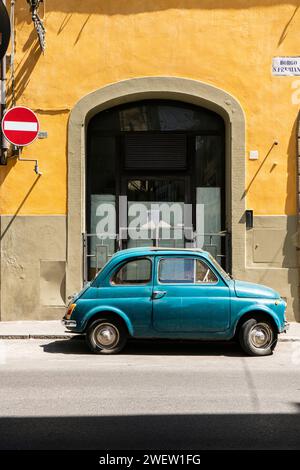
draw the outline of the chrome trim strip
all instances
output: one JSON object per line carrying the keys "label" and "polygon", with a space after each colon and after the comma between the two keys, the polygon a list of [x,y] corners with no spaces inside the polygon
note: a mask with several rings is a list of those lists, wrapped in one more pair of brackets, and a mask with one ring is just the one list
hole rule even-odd
{"label": "chrome trim strip", "polygon": [[62,319],[61,322],[66,328],[75,328],[77,326],[77,322],[74,320],[70,320]]}

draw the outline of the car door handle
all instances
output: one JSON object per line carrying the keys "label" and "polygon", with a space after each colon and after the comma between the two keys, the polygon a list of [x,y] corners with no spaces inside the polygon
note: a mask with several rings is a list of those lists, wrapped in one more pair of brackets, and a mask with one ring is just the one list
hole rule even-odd
{"label": "car door handle", "polygon": [[152,295],[152,299],[155,300],[162,298],[167,292],[165,291],[156,290],[158,291],[153,291]]}

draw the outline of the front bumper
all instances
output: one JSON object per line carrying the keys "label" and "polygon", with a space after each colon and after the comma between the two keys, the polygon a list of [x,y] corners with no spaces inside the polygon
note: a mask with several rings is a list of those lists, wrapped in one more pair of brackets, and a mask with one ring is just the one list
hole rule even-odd
{"label": "front bumper", "polygon": [[78,323],[74,320],[68,320],[64,318],[61,321],[62,323],[67,329],[71,329],[76,328],[77,324]]}
{"label": "front bumper", "polygon": [[289,324],[286,320],[283,328],[282,333],[287,333],[287,331],[288,331],[290,327],[290,322]]}

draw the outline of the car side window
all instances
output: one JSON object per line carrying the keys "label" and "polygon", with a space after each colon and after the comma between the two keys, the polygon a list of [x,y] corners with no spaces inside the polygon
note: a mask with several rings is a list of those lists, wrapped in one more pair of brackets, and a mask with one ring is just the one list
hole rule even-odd
{"label": "car side window", "polygon": [[152,264],[150,259],[146,258],[142,258],[129,261],[116,270],[111,279],[111,285],[140,285],[149,283],[151,281],[152,273]]}
{"label": "car side window", "polygon": [[165,258],[160,260],[159,265],[159,283],[194,283],[194,258],[179,258],[171,257],[169,258]]}
{"label": "car side window", "polygon": [[189,284],[193,283],[197,284],[208,283],[214,283],[218,282],[218,279],[208,265],[200,260],[192,258],[186,258],[182,257],[178,258],[174,257],[160,259],[158,274],[158,279],[160,283],[171,284],[177,283],[180,284],[188,283]]}

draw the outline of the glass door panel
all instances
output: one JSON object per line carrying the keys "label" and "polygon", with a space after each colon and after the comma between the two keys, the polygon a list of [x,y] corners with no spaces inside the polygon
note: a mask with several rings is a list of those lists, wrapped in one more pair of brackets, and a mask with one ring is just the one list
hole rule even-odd
{"label": "glass door panel", "polygon": [[196,246],[208,251],[222,263],[224,252],[224,241],[220,232],[224,229],[225,211],[225,166],[223,136],[219,135],[203,135],[195,137],[195,181],[196,203]]}
{"label": "glass door panel", "polygon": [[196,246],[210,252],[216,258],[221,252],[221,238],[217,234],[221,232],[221,188],[207,187],[198,187],[196,190],[196,202],[197,206],[196,213],[197,218],[196,225]]}
{"label": "glass door panel", "polygon": [[89,247],[89,279],[93,278],[96,273],[107,261],[111,257],[115,251],[116,227],[116,199],[115,195],[103,194],[92,194],[91,197],[90,222],[90,231],[88,243]]}
{"label": "glass door panel", "polygon": [[159,246],[174,247],[184,247],[184,215],[185,185],[185,179],[175,179],[171,180],[166,178],[150,179],[145,179],[127,180],[127,186],[128,208],[128,247],[147,246],[152,246],[158,242]]}

